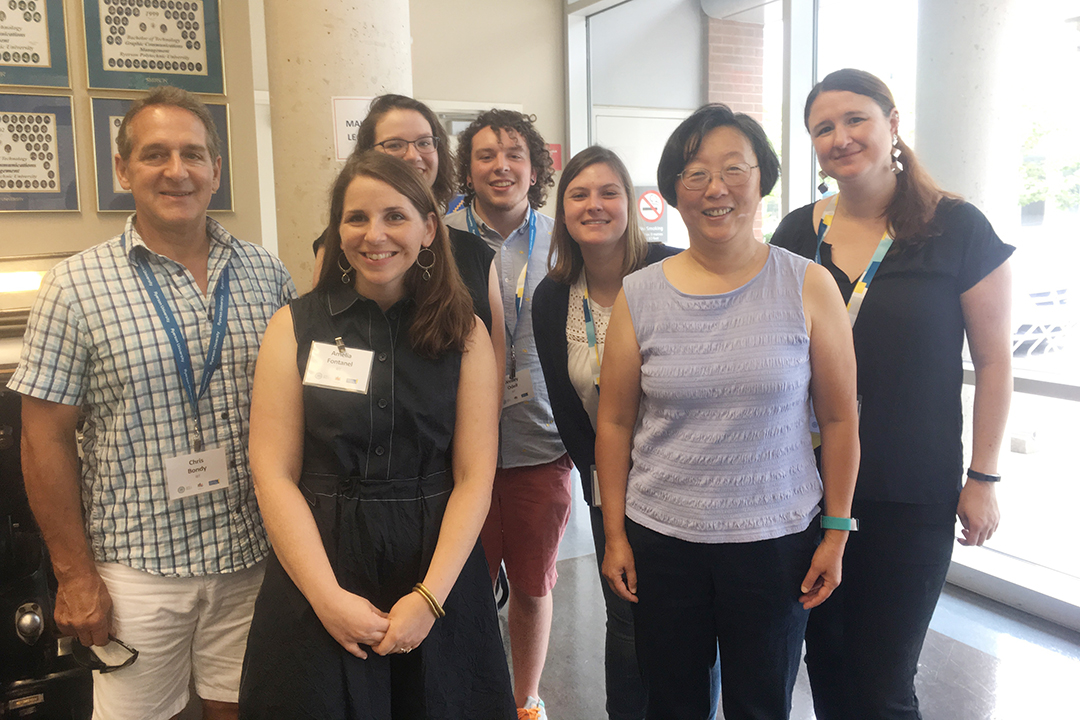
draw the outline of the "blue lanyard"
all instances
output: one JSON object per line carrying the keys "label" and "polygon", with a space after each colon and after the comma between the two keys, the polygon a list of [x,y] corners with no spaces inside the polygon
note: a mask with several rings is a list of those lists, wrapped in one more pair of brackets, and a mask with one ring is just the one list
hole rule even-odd
{"label": "blue lanyard", "polygon": [[[857,282],[847,305],[850,323],[854,327],[864,299],[880,265],[894,241],[887,229],[877,247],[866,269]],[[831,226],[835,212],[838,195],[833,195],[826,205],[819,223],[815,263],[821,264],[820,248],[827,233]]]}
{"label": "blue lanyard", "polygon": [[[200,453],[203,445],[198,403],[208,389],[212,375],[220,365],[230,299],[230,272],[227,263],[223,270],[214,295],[214,314],[208,349],[198,393],[195,392],[194,374],[187,341],[174,315],[165,298],[160,285],[152,270],[142,257],[136,256],[132,258],[135,269],[155,309],[168,337],[185,392],[190,402],[196,427],[192,439],[193,450]],[[126,249],[125,236],[121,240],[122,248]]]}
{"label": "blue lanyard", "polygon": [[[521,311],[529,266],[536,238],[536,213],[530,206],[529,211],[529,238],[528,253],[525,264],[519,276],[516,289],[515,302],[516,320],[512,330],[507,322],[506,327],[509,341],[510,357],[510,364],[509,371],[511,379],[516,379],[516,352],[514,344],[514,340],[521,318]],[[480,232],[470,204],[466,209],[466,219],[469,232],[479,236]]]}
{"label": "blue lanyard", "polygon": [[[589,347],[592,352],[590,356],[591,368],[594,386],[598,393],[600,388],[599,382],[601,365],[600,358],[600,350],[597,338],[588,295],[587,281],[583,290],[583,312],[587,339]],[[584,268],[582,272],[584,275]]]}

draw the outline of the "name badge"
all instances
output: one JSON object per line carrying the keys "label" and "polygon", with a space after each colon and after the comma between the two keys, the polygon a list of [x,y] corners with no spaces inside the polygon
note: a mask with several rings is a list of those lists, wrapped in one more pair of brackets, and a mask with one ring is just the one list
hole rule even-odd
{"label": "name badge", "polygon": [[374,355],[371,350],[359,349],[326,343],[312,342],[302,384],[363,394],[367,394]]}
{"label": "name badge", "polygon": [[169,500],[174,501],[182,498],[225,489],[230,483],[225,448],[213,448],[207,450],[165,459],[164,462]]}
{"label": "name badge", "polygon": [[523,402],[532,401],[534,394],[530,371],[526,369],[518,371],[515,378],[506,377],[503,406],[503,409]]}
{"label": "name badge", "polygon": [[597,471],[594,464],[591,468],[592,492],[592,507],[601,507],[601,497]]}

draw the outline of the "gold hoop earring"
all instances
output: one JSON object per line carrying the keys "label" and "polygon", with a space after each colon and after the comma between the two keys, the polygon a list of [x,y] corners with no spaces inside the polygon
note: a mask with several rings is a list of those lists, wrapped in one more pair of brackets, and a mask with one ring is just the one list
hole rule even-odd
{"label": "gold hoop earring", "polygon": [[[421,248],[417,255],[416,264],[423,272],[423,280],[426,281],[430,280],[431,276],[431,269],[436,265],[436,254],[428,247],[421,247]],[[430,262],[426,265],[421,262],[422,253],[426,251],[430,254]]]}
{"label": "gold hoop earring", "polygon": [[[337,263],[338,268],[342,271],[341,282],[346,285],[351,283],[351,279],[350,274],[354,269],[345,258],[344,254],[339,256]],[[346,261],[346,267],[342,267],[342,260]]]}

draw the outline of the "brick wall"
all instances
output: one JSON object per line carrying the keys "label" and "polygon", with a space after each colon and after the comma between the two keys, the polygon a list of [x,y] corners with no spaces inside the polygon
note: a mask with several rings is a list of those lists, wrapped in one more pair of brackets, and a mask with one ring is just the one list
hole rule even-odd
{"label": "brick wall", "polygon": [[737,112],[743,112],[761,121],[763,114],[763,25],[759,24],[709,18],[708,36],[709,53],[708,64],[708,101],[725,103]]}
{"label": "brick wall", "polygon": [[[760,24],[710,18],[708,33],[708,102],[727,104],[733,111],[751,115],[760,122],[763,118],[763,67],[764,26]],[[763,208],[759,208],[754,225],[755,236],[761,237],[763,224]]]}

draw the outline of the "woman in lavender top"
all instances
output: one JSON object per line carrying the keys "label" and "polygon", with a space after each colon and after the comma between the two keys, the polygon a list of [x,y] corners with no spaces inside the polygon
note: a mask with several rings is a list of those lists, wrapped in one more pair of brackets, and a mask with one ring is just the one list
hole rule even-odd
{"label": "woman in lavender top", "polygon": [[[648,243],[637,221],[637,213],[632,204],[637,195],[625,164],[612,150],[593,145],[574,156],[564,168],[559,184],[549,259],[549,273],[536,289],[532,306],[536,346],[557,427],[567,451],[578,470],[589,511],[598,565],[604,558],[604,533],[598,493],[594,493],[594,461],[596,415],[599,398],[598,378],[610,313],[626,274],[680,252],[676,249],[657,243]],[[605,662],[606,708],[609,720],[641,720],[645,715],[647,695],[636,654],[631,604],[605,586],[603,594],[606,612]],[[711,677],[716,710],[719,696],[719,665]]]}
{"label": "woman in lavender top", "polygon": [[[700,108],[677,128],[664,149],[658,170],[660,192],[680,213],[689,231],[690,249],[626,277],[611,314],[602,369],[596,452],[606,543],[603,572],[614,592],[634,604],[637,649],[649,689],[648,718],[706,718],[709,712],[709,674],[720,645],[724,718],[788,718],[808,610],[824,601],[839,583],[846,530],[819,530],[819,505],[833,525],[847,526],[858,460],[855,364],[845,307],[830,275],[807,260],[761,243],[754,230],[760,201],[775,185],[780,165],[759,123],[720,104]],[[818,476],[810,430],[820,432],[823,471]],[[811,428],[811,398],[819,427]]]}

